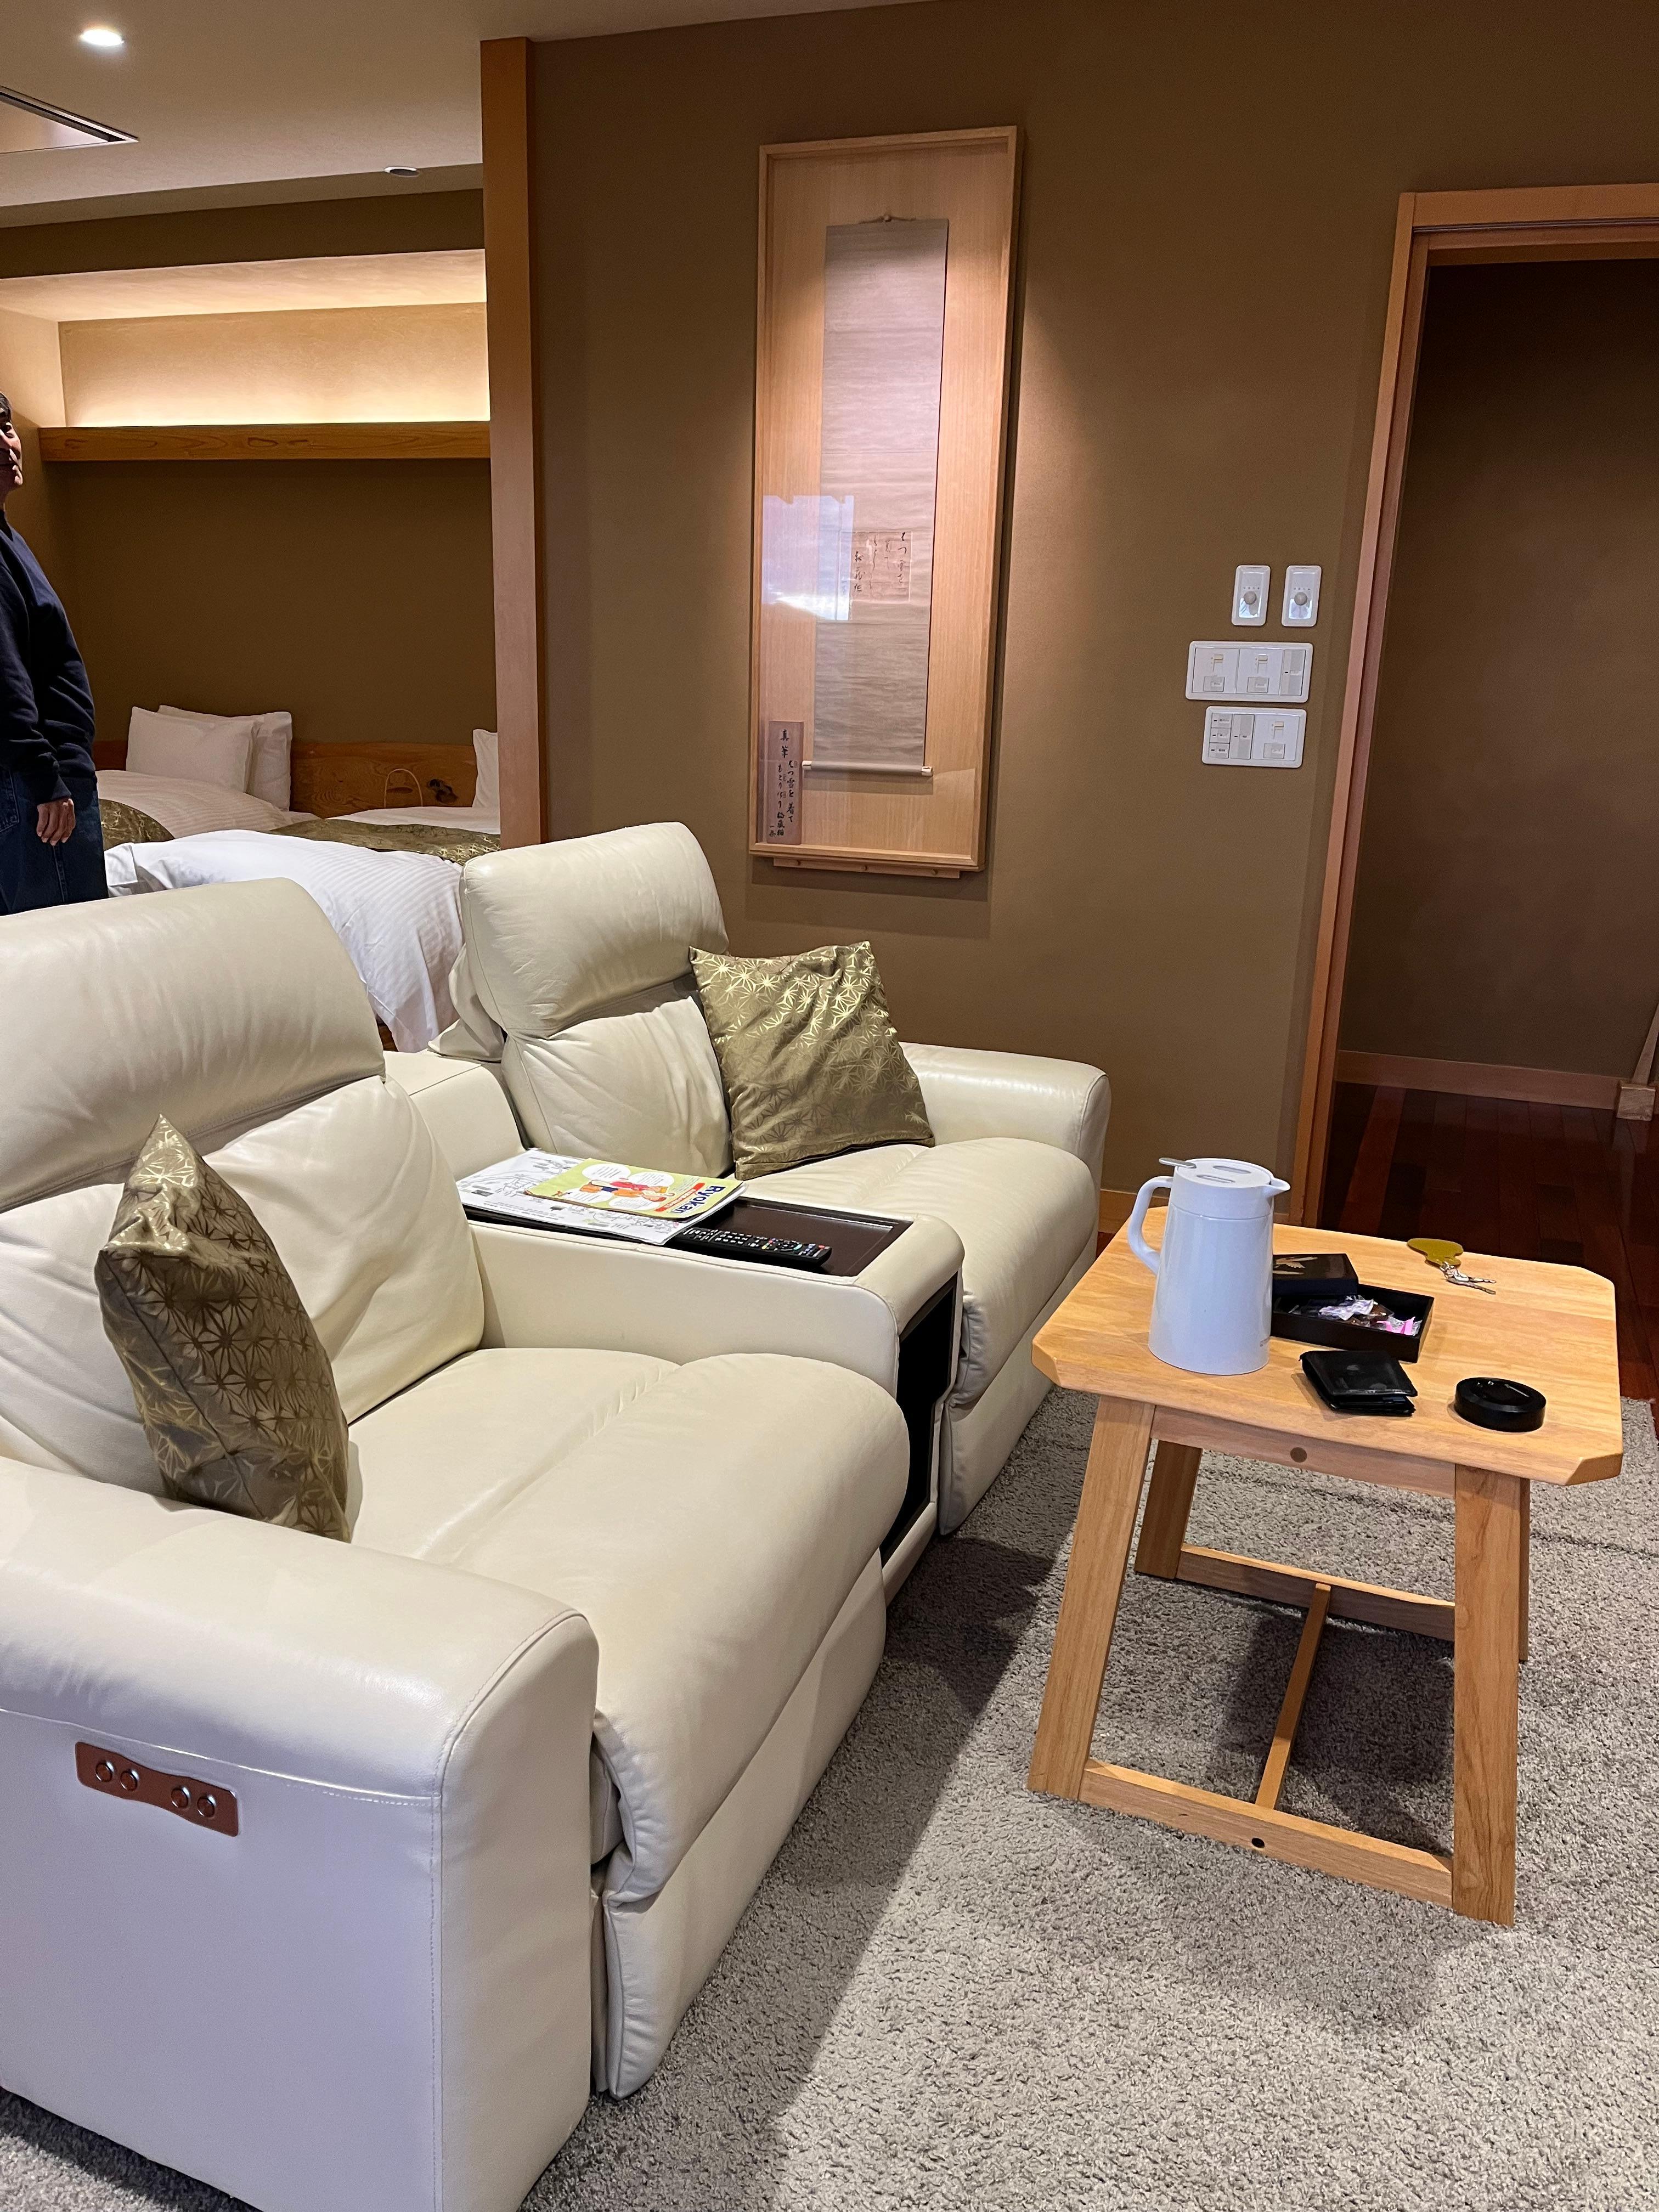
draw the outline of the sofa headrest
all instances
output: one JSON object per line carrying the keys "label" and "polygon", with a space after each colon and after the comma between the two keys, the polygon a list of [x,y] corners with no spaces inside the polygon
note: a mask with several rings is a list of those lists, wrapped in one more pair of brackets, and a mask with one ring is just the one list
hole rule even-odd
{"label": "sofa headrest", "polygon": [[0,917],[0,1054],[4,1058],[0,1111],[0,1208],[87,1182],[123,1176],[161,1111],[204,1150],[290,1106],[385,1068],[375,1018],[350,959],[313,898],[295,883],[270,880],[93,902]]}
{"label": "sofa headrest", "polygon": [[468,864],[460,893],[465,949],[454,997],[459,1008],[473,995],[503,1033],[521,1037],[547,1037],[586,1015],[688,973],[690,948],[723,951],[726,942],[718,895],[707,860],[690,830],[679,823],[655,823],[483,856]]}

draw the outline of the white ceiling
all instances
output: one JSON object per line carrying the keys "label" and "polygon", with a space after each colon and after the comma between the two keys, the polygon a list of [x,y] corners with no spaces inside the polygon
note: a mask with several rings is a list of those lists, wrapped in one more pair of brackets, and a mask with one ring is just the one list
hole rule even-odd
{"label": "white ceiling", "polygon": [[61,323],[270,311],[480,302],[485,296],[483,250],[450,250],[0,278],[0,308]]}
{"label": "white ceiling", "polygon": [[[26,219],[29,210],[118,197],[380,174],[388,164],[410,163],[424,171],[465,169],[480,160],[477,46],[487,36],[579,37],[718,20],[820,11],[871,0],[9,0],[0,60],[0,82],[35,97],[137,134],[137,143],[105,148],[0,152],[0,221]],[[127,46],[112,54],[80,46],[78,32],[94,23],[123,31]]]}

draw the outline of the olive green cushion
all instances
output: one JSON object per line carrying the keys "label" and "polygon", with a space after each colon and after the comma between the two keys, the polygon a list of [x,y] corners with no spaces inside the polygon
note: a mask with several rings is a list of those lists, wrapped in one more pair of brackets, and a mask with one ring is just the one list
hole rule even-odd
{"label": "olive green cushion", "polygon": [[872,947],[867,942],[767,959],[691,950],[696,987],[722,1078],[731,1127],[735,1174],[747,1179],[847,1152],[888,1143],[933,1144],[920,1087],[891,1023]]}
{"label": "olive green cushion", "polygon": [[140,1417],[167,1496],[347,1540],[347,1427],[329,1361],[286,1267],[248,1205],[164,1117],[158,1120],[131,1170],[109,1238],[94,1266],[105,1330],[128,1374]]}

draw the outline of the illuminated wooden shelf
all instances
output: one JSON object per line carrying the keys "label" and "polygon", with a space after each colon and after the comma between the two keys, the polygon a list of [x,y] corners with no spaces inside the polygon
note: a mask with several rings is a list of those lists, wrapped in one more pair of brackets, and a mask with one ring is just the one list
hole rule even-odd
{"label": "illuminated wooden shelf", "polygon": [[55,463],[157,461],[401,460],[488,459],[489,452],[489,424],[482,421],[130,427],[42,427],[38,434],[43,459]]}

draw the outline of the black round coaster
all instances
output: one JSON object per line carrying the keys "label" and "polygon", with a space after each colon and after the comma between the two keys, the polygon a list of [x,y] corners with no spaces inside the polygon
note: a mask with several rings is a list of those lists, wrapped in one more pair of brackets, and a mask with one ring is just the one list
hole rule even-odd
{"label": "black round coaster", "polygon": [[1541,1427],[1547,1401],[1540,1392],[1519,1382],[1490,1377],[1473,1377],[1462,1380],[1456,1386],[1454,1401],[1455,1409],[1463,1419],[1487,1429],[1510,1431],[1529,1431]]}

